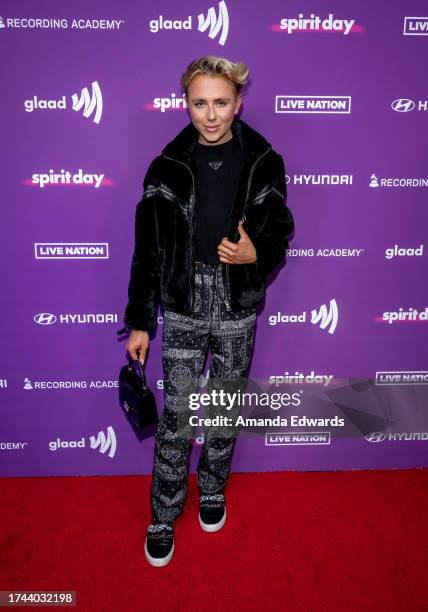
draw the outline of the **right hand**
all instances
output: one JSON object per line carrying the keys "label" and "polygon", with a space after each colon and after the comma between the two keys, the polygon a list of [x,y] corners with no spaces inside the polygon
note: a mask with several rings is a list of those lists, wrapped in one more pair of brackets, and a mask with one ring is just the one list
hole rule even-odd
{"label": "right hand", "polygon": [[[132,330],[128,339],[126,346],[126,348],[130,355],[133,360],[139,360],[144,363],[149,344],[149,333],[146,331]],[[137,349],[140,349],[139,356],[137,354]]]}

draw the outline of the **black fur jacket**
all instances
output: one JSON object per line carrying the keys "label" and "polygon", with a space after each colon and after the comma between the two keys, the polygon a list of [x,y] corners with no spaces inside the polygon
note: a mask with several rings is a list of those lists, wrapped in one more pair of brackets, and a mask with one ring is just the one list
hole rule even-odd
{"label": "black fur jacket", "polygon": [[[158,303],[170,310],[189,315],[192,307],[193,290],[192,285],[193,259],[194,208],[198,197],[198,173],[191,154],[199,133],[191,122],[152,160],[144,179],[144,194],[136,206],[135,221],[135,246],[132,258],[128,291],[128,302],[124,315],[125,326],[129,328],[149,331],[155,328]],[[244,228],[256,249],[257,262],[249,264],[223,264],[223,275],[226,291],[226,307],[230,310],[239,310],[243,307],[254,306],[263,300],[267,275],[274,270],[285,256],[289,238],[294,229],[294,219],[286,203],[285,169],[283,159],[263,136],[235,115],[231,128],[245,154],[244,165],[231,213],[229,239],[234,242],[239,240],[238,223],[242,218]]]}

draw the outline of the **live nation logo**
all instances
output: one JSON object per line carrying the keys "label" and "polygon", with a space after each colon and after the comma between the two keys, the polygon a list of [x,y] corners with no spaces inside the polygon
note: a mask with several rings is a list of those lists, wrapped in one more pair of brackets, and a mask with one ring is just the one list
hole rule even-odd
{"label": "live nation logo", "polygon": [[331,445],[331,432],[266,432],[265,437],[265,446],[300,445]]}
{"label": "live nation logo", "polygon": [[428,17],[410,17],[406,16],[404,19],[403,35],[428,35]]}
{"label": "live nation logo", "polygon": [[109,259],[109,243],[78,243],[66,242],[64,243],[35,243],[35,259]]}
{"label": "live nation logo", "polygon": [[290,113],[313,114],[351,114],[351,96],[298,95],[275,95],[275,113]]}
{"label": "live nation logo", "polygon": [[428,385],[428,371],[377,371],[375,377],[376,385]]}

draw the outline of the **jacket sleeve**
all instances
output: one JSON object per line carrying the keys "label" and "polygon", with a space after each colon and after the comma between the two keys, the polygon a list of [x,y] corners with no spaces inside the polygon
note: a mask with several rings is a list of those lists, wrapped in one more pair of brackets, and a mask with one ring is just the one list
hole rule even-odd
{"label": "jacket sleeve", "polygon": [[268,208],[266,220],[261,230],[255,236],[251,238],[257,253],[256,269],[258,274],[264,278],[275,269],[284,257],[289,244],[288,241],[294,230],[295,225],[293,216],[286,204],[287,198],[287,193],[285,177],[285,168],[283,159],[281,155],[277,154],[277,161],[271,181],[270,190],[264,203]]}
{"label": "jacket sleeve", "polygon": [[142,198],[137,204],[135,214],[135,238],[134,249],[132,257],[128,289],[128,301],[124,315],[125,325],[134,329],[142,331],[152,331],[156,326],[156,318],[160,289],[160,263],[158,243],[157,238],[156,189],[154,189],[152,172],[153,166],[153,161],[147,172],[143,183],[144,191]]}

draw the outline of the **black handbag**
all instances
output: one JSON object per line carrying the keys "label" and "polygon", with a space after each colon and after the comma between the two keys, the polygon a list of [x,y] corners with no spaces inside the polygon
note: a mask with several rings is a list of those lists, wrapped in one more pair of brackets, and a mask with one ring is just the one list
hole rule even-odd
{"label": "black handbag", "polygon": [[156,425],[159,420],[155,398],[153,393],[147,385],[144,368],[139,359],[138,361],[140,376],[134,368],[133,360],[129,357],[129,363],[121,368],[119,378],[119,400],[122,407],[138,431],[147,426]]}

